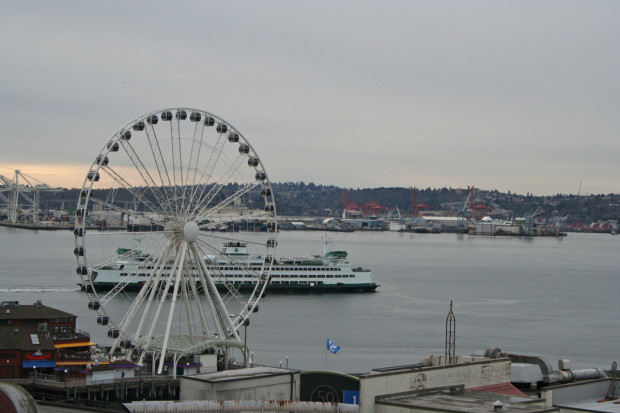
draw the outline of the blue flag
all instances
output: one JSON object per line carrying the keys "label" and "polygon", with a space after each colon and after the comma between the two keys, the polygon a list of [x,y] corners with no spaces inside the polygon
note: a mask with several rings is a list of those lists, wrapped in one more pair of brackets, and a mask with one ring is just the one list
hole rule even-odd
{"label": "blue flag", "polygon": [[335,354],[339,351],[340,347],[340,346],[337,345],[332,341],[328,338],[327,339],[327,350],[334,354]]}

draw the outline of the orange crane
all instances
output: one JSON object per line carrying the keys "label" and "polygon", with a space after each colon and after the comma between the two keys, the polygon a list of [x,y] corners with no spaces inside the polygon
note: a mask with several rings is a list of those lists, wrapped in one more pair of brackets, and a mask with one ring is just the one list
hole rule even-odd
{"label": "orange crane", "polygon": [[419,212],[420,209],[433,209],[433,207],[425,204],[419,203],[418,204],[414,195],[414,191],[413,187],[410,187],[412,201],[413,209],[413,217],[417,217],[424,214]]}
{"label": "orange crane", "polygon": [[347,190],[342,190],[343,201],[344,209],[343,213],[343,217],[346,217],[347,213],[347,212],[354,215],[363,215],[363,210],[362,206],[355,204],[351,203],[349,199],[348,200],[348,195]]}
{"label": "orange crane", "polygon": [[476,204],[475,201],[474,192],[476,189],[474,186],[468,187],[468,197],[466,198],[466,202],[469,202],[469,208],[471,209],[473,217],[479,220],[484,216],[487,211],[489,212],[494,210],[493,208],[482,204]]}

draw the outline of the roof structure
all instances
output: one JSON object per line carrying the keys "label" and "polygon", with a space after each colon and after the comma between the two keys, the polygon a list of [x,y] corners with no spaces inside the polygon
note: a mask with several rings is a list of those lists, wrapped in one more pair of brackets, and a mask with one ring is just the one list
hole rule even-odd
{"label": "roof structure", "polygon": [[39,320],[65,318],[76,318],[76,316],[67,312],[43,305],[40,301],[38,301],[32,305],[22,305],[17,301],[3,301],[0,305],[0,321],[11,320]]}
{"label": "roof structure", "polygon": [[462,413],[469,412],[488,413],[497,412],[496,406],[501,405],[504,411],[528,413],[558,412],[559,409],[545,407],[543,399],[534,399],[490,392],[486,390],[465,391],[462,385],[456,386],[423,390],[384,396],[377,399],[377,404],[397,407],[403,410],[431,410],[437,412],[455,412]]}
{"label": "roof structure", "polygon": [[36,325],[0,325],[0,350],[16,350],[27,351],[50,350],[55,350],[53,336],[45,332],[39,332]]}

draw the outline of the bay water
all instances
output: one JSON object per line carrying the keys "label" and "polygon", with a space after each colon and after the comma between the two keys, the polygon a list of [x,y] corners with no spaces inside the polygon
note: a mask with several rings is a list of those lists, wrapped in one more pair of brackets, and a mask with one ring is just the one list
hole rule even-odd
{"label": "bay water", "polygon": [[[347,250],[352,264],[372,269],[374,281],[381,286],[373,293],[321,294],[269,294],[259,303],[260,311],[252,315],[246,335],[255,363],[309,370],[332,370],[351,373],[367,372],[374,368],[416,363],[426,355],[444,355],[446,320],[451,300],[456,320],[456,354],[463,355],[482,353],[489,345],[506,351],[547,357],[555,367],[559,358],[570,359],[573,368],[609,368],[613,360],[620,360],[620,236],[570,233],[567,237],[532,238],[471,236],[466,234],[421,234],[390,232],[329,233],[334,248]],[[35,231],[0,227],[0,300],[31,304],[40,299],[44,304],[78,315],[78,328],[91,332],[92,340],[102,345],[110,345],[106,328],[96,325],[96,313],[87,309],[88,297],[78,289],[79,277],[75,275],[74,238],[71,231]],[[322,232],[289,231],[278,233],[277,257],[301,257],[322,253]],[[327,337],[342,348],[336,355],[326,352]],[[119,298],[117,309],[128,308],[130,298]]]}

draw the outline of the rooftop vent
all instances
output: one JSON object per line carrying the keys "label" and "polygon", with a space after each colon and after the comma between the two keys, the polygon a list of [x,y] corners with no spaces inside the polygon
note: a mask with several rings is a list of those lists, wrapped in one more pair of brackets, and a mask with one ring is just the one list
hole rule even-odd
{"label": "rooftop vent", "polygon": [[502,411],[503,409],[503,403],[498,400],[493,404],[493,410],[496,411]]}

